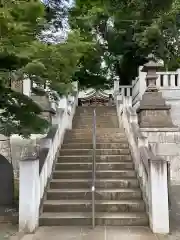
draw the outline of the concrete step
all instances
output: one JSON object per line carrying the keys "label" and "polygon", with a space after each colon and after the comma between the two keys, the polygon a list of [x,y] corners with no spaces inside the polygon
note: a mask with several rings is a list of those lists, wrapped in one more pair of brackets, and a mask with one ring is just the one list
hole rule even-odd
{"label": "concrete step", "polygon": [[[108,120],[111,120],[115,122],[116,121],[118,121],[117,115],[115,114],[102,114],[104,113],[101,114],[96,116],[96,122],[100,121],[104,122],[108,122]],[[86,121],[93,122],[94,118],[92,114],[83,114],[79,115],[75,115],[73,119],[73,122],[77,122],[78,124],[78,120],[84,122]]]}
{"label": "concrete step", "polygon": [[[92,177],[92,170],[59,170],[53,172],[53,179],[76,179],[83,178],[83,179],[87,178],[87,179]],[[99,170],[97,171],[96,172],[96,178],[127,178],[136,177],[136,172],[133,170]]]}
{"label": "concrete step", "polygon": [[[142,198],[142,196],[140,188],[116,188],[118,189],[112,188],[108,188],[110,189],[104,188],[106,189],[96,189],[95,195],[95,199],[98,200],[123,200],[134,199],[138,200]],[[49,189],[47,192],[47,200],[53,200],[78,199],[91,200],[92,198],[92,193],[90,188],[85,188],[87,189]]]}
{"label": "concrete step", "polygon": [[[129,144],[127,143],[97,143],[96,145],[96,149],[120,149],[129,148]],[[67,143],[62,145],[61,149],[93,149],[93,144],[91,143]]]}
{"label": "concrete step", "polygon": [[[117,115],[115,107],[97,107],[96,112],[96,169],[95,192],[96,225],[127,226],[148,226],[148,218],[145,212],[145,205],[142,199],[142,194],[136,174],[130,152],[128,141],[122,125],[119,126]],[[43,206],[43,212],[39,220],[40,225],[49,226],[75,226],[92,225],[92,156],[93,152],[92,137],[93,133],[92,128],[94,107],[78,107],[73,122],[73,129],[66,131],[64,142],[61,148],[59,156],[49,186]]]}
{"label": "concrete step", "polygon": [[105,113],[109,113],[113,112],[116,113],[116,108],[113,106],[103,106],[99,107],[101,106],[97,107],[93,106],[93,107],[88,106],[84,107],[86,106],[82,107],[78,106],[78,108],[76,110],[76,114],[81,113],[87,113],[85,114],[89,113],[93,113],[95,109],[96,113],[100,112]]}
{"label": "concrete step", "polygon": [[[113,162],[109,163],[105,162],[100,162],[102,163],[96,163],[96,170],[131,170],[135,167],[134,166],[133,162]],[[56,163],[55,170],[92,170],[92,161],[90,162],[83,163],[81,162],[62,162]]]}
{"label": "concrete step", "polygon": [[[109,128],[111,129],[107,131],[104,130],[104,128],[100,128],[102,129],[97,129],[96,131],[96,135],[97,139],[99,136],[100,138],[105,137],[107,138],[112,136],[115,137],[124,138],[128,139],[127,138],[124,132],[119,132],[121,131],[117,132],[115,127],[113,132],[113,128]],[[87,137],[92,137],[93,133],[91,129],[89,128],[86,129],[82,131],[82,127],[81,129],[76,129],[76,131],[72,131],[66,132],[65,138],[66,137],[72,137],[83,138],[85,139]]]}
{"label": "concrete step", "polygon": [[[92,222],[92,212],[86,213],[78,212],[80,213],[70,213],[72,212],[66,213],[56,213],[52,212],[54,213],[44,213],[40,216],[40,220],[39,222],[40,226],[70,226],[68,225],[76,226],[80,226],[87,225],[91,226]],[[96,225],[100,225],[102,226],[106,225],[115,226],[148,226],[148,219],[146,214],[144,213],[96,213]]]}
{"label": "concrete step", "polygon": [[[119,138],[117,139],[116,137],[116,140],[111,137],[107,138],[100,137],[96,138],[96,142],[97,144],[102,143],[100,144],[105,143],[128,143],[128,142],[127,138]],[[65,137],[64,140],[64,144],[73,143],[87,143],[91,144],[92,142],[92,135],[90,139],[90,137],[88,138],[83,138],[67,137],[69,138]]]}
{"label": "concrete step", "polygon": [[[74,156],[81,155],[92,155],[93,151],[92,149],[61,149],[60,152],[60,156],[67,156],[71,155],[69,156],[76,155]],[[96,149],[96,155],[109,155],[107,154],[112,155],[128,155],[130,154],[130,150],[128,149]]]}
{"label": "concrete step", "polygon": [[[113,212],[111,213],[118,212],[141,212],[145,211],[145,206],[143,201],[141,200],[109,200],[111,201],[105,200],[96,200],[95,202],[96,212]],[[44,203],[43,207],[43,211],[46,212],[88,212],[92,211],[92,200],[46,200]]]}
{"label": "concrete step", "polygon": [[[110,135],[115,134],[115,136],[119,136],[126,137],[125,133],[123,129],[115,128],[100,128],[102,129],[97,129],[96,132],[97,136],[103,135],[104,136],[112,136]],[[91,128],[83,129],[84,128],[80,129],[77,129],[67,130],[66,135],[68,135],[69,133],[69,135],[73,134],[78,135],[83,135],[83,136],[88,134],[91,135],[92,135],[93,130],[92,127]]]}
{"label": "concrete step", "polygon": [[[96,114],[98,117],[98,114],[113,114],[117,116],[117,112],[116,109],[111,109],[103,108],[105,109],[101,108],[103,109],[98,108],[100,109],[95,109],[96,110]],[[86,109],[87,110],[79,109],[81,110],[77,109],[75,115],[82,115],[80,114],[89,115],[93,115],[94,113],[94,109]]]}
{"label": "concrete step", "polygon": [[[96,116],[98,116],[102,114],[103,116],[103,114],[106,115],[113,115],[117,116],[117,114],[116,110],[113,109],[113,110],[108,109],[108,112],[106,109],[106,111],[102,109],[102,110],[99,109],[98,111],[96,108]],[[87,115],[85,116],[90,115],[90,116],[94,115],[94,110],[90,111],[79,111],[77,110],[75,114],[75,116]]]}
{"label": "concrete step", "polygon": [[[115,125],[113,124],[114,125],[110,124],[109,125],[103,124],[97,124],[96,127],[97,130],[100,129],[111,126],[112,130],[113,128],[117,128],[118,124]],[[85,128],[83,129],[87,128],[91,128],[91,125],[89,124],[80,124],[76,125],[72,125],[73,128],[80,129]]]}
{"label": "concrete step", "polygon": [[[115,128],[111,128],[111,127],[109,128],[105,128],[99,129],[96,131],[98,135],[99,134],[101,133],[105,134],[103,133],[108,134],[112,134],[112,132],[114,133],[126,135],[125,134],[124,128],[118,128],[120,127]],[[66,133],[79,133],[83,134],[84,132],[84,134],[88,133],[92,134],[92,130],[93,132],[92,128],[88,128],[90,129],[71,129],[66,131]]]}
{"label": "concrete step", "polygon": [[[100,114],[96,115],[96,123],[97,121],[108,122],[108,120],[115,122],[118,121],[117,114],[113,113],[98,113]],[[93,114],[76,114],[73,119],[73,122],[78,122],[78,120],[81,120],[83,123],[83,121],[85,122],[86,121],[91,122],[89,121],[93,122],[94,118]]]}
{"label": "concrete step", "polygon": [[[96,109],[96,117],[98,118],[100,116],[113,116],[117,117],[117,112],[113,110],[114,111],[107,111],[101,110],[103,111],[97,111]],[[90,116],[90,117],[94,115],[94,111],[83,111],[85,112],[81,111],[77,111],[75,114],[76,117],[86,116]]]}
{"label": "concrete step", "polygon": [[[102,162],[109,162],[107,163],[116,162],[132,162],[132,159],[130,155],[96,155],[96,161],[97,163]],[[71,155],[59,156],[58,161],[59,162],[64,162],[62,163],[69,162],[82,162],[80,163],[91,162],[92,160],[92,154],[90,155],[78,155],[80,156],[74,155],[73,156]]]}
{"label": "concrete step", "polygon": [[[101,178],[103,179],[96,179],[96,188],[106,188],[104,189],[113,188],[139,188],[139,183],[137,179],[135,178],[119,178],[115,179],[109,178],[111,179],[105,178]],[[69,188],[74,189],[80,188],[82,189],[87,188],[91,189],[92,185],[92,178],[88,179],[68,179],[64,178],[66,179],[52,179],[50,183],[50,189],[65,189]]]}
{"label": "concrete step", "polygon": [[[110,125],[112,124],[116,124],[117,125],[116,128],[118,128],[118,121],[116,116],[115,118],[111,116],[110,117],[108,116],[103,116],[96,119],[96,124],[103,124],[107,125],[107,128],[111,128],[114,127]],[[93,116],[92,118],[82,117],[83,118],[79,117],[78,118],[74,118],[72,124],[74,126],[82,124],[88,124],[88,125],[90,124],[92,128],[93,122]]]}
{"label": "concrete step", "polygon": [[[111,123],[106,123],[108,124],[104,123],[106,124],[102,123],[97,123],[96,126],[96,130],[102,129],[103,128],[107,128],[111,126],[112,130],[113,128],[116,129],[118,125],[118,122],[117,124]],[[86,124],[82,123],[84,124],[79,123],[75,125],[73,123],[72,127],[78,129],[76,130],[80,129],[85,128],[83,129],[92,128],[92,124],[84,123]]]}
{"label": "concrete step", "polygon": [[[125,137],[113,137],[113,134],[108,136],[97,136],[96,138],[96,142],[98,143],[102,143],[106,142],[104,143],[114,142],[118,143],[125,142],[127,143],[127,138]],[[68,143],[72,142],[77,143],[92,143],[92,139],[93,139],[92,135],[90,136],[86,135],[85,137],[77,136],[68,136],[70,137],[65,136],[64,141],[64,143]]]}
{"label": "concrete step", "polygon": [[[104,133],[106,134],[101,133],[96,135],[96,139],[99,141],[103,139],[107,140],[110,139],[111,139],[112,142],[118,142],[119,139],[121,141],[122,138],[126,140],[127,142],[127,138],[124,134],[123,136],[123,133],[119,134],[115,133],[116,134],[110,133]],[[65,140],[76,139],[88,139],[92,141],[92,138],[93,134],[91,133],[92,134],[86,133],[88,134],[84,133],[69,133],[68,135],[68,132],[65,136]],[[114,135],[116,136],[113,136]]]}
{"label": "concrete step", "polygon": [[101,114],[112,114],[117,115],[117,112],[115,108],[114,109],[106,108],[102,108],[90,109],[86,108],[88,109],[77,109],[75,115],[83,114],[87,115],[90,114],[88,115],[92,115],[94,114],[94,110],[96,111],[96,115]]}
{"label": "concrete step", "polygon": [[84,107],[86,106],[82,107],[78,106],[76,110],[76,114],[81,113],[93,113],[95,109],[96,113],[96,114],[100,112],[105,113],[110,113],[112,112],[117,114],[116,107],[112,106],[88,106]]}

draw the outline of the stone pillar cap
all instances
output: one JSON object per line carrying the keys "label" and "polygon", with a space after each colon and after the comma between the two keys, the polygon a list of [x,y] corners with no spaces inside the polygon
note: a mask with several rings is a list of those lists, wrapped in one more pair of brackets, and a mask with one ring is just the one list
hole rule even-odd
{"label": "stone pillar cap", "polygon": [[158,63],[158,59],[157,61],[155,57],[153,54],[149,54],[151,55],[148,55],[147,59],[148,61],[149,62],[145,63],[141,71],[144,72],[146,72],[150,69],[157,69],[163,67],[163,64],[159,62]]}

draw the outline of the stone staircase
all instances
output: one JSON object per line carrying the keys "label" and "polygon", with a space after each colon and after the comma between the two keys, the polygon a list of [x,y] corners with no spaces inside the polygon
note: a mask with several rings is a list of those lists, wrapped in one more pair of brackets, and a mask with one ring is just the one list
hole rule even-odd
{"label": "stone staircase", "polygon": [[[95,207],[96,211],[96,225],[137,226],[148,226],[148,218],[145,211],[145,207],[133,163],[131,158],[127,140],[122,126],[119,126],[115,107],[96,107],[97,121],[96,170],[96,191],[95,195],[96,203]],[[92,181],[92,125],[93,107],[78,107],[73,122],[73,129],[67,132],[64,141],[50,184],[43,206],[43,211],[40,216],[40,225],[50,226],[61,225],[92,225],[92,195],[91,191]]]}

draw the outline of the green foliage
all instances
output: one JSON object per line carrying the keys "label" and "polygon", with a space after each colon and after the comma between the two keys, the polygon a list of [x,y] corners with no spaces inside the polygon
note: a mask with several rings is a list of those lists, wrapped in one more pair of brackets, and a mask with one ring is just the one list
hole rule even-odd
{"label": "green foliage", "polygon": [[[77,0],[75,5],[70,4],[70,0],[46,0],[45,4],[40,0],[2,0],[0,7],[0,89],[1,93],[0,98],[0,132],[8,136],[15,133],[28,137],[31,133],[43,133],[49,126],[47,122],[40,117],[43,110],[34,101],[18,92],[13,91],[10,87],[10,82],[22,81],[25,77],[29,77],[38,87],[32,91],[39,95],[47,94],[53,98],[57,98],[57,94],[60,96],[68,94],[73,91],[72,86],[72,81],[78,80],[82,88],[92,87],[99,88],[108,88],[112,86],[113,80],[119,78],[122,84],[129,84],[137,75],[138,67],[146,62],[146,58],[148,54],[153,52],[156,56],[164,60],[166,69],[173,69],[179,66],[180,62],[179,51],[180,5],[180,0],[120,0],[108,0],[104,1],[98,0]],[[48,29],[51,29],[51,34],[58,29],[64,30],[66,26],[67,36],[61,43],[56,42],[52,39],[44,38]],[[46,93],[41,89],[45,84],[49,89]],[[67,19],[69,19],[69,23],[71,30],[67,30]]]}
{"label": "green foliage", "polygon": [[29,68],[27,72],[30,78],[34,77],[34,73],[37,77],[36,82],[40,84],[47,81],[49,89],[56,91],[60,95],[66,95],[73,90],[71,85],[73,73],[79,68],[78,63],[79,65],[79,60],[91,47],[92,49],[92,44],[84,40],[80,35],[78,31],[74,31],[68,35],[68,39],[62,43],[49,45],[48,43],[35,42],[31,50],[33,54],[33,58],[40,63],[40,67],[32,67],[33,70],[38,69],[39,73],[36,72],[36,74]]}
{"label": "green foliage", "polygon": [[32,133],[44,132],[44,129],[48,127],[48,123],[39,116],[43,110],[32,101],[32,100],[18,92],[12,90],[9,82],[18,81],[24,78],[23,71],[31,63],[32,54],[30,50],[30,46],[36,39],[42,27],[44,12],[43,5],[38,1],[33,0],[29,1],[21,0],[15,1],[11,0],[7,1],[1,1],[0,16],[0,32],[1,36],[0,43],[0,62],[1,60],[0,69],[0,107],[1,111],[0,116],[0,133],[10,136],[13,132],[27,137]]}
{"label": "green foliage", "polygon": [[[148,54],[153,52],[156,56],[164,60],[166,68],[178,67],[179,46],[177,45],[178,41],[179,18],[180,9],[179,7],[180,1],[176,0],[170,0],[160,1],[154,0],[150,1],[132,0],[124,0],[120,1],[112,0],[107,0],[103,2],[99,0],[90,1],[88,0],[78,0],[75,7],[70,12],[71,27],[74,28],[80,27],[82,36],[87,36],[88,39],[96,39],[96,43],[101,43],[101,47],[102,51],[98,51],[100,59],[101,57],[107,67],[105,84],[107,80],[107,75],[110,73],[111,78],[109,78],[111,83],[114,77],[119,78],[122,84],[129,84],[137,75],[138,67],[146,62],[146,58]],[[91,57],[88,58],[89,66],[87,66],[87,59],[83,69],[81,68],[82,73],[78,75],[89,72],[90,66],[92,64]],[[97,68],[98,76],[104,76],[104,70],[100,66],[98,71]],[[84,79],[83,85],[88,85],[91,78],[89,74],[86,84]],[[104,81],[99,80],[100,82],[94,82],[94,88],[101,82],[102,86]],[[91,77],[95,77],[93,73]]]}
{"label": "green foliage", "polygon": [[[65,95],[72,91],[72,77],[74,73],[78,68],[78,63],[81,56],[92,46],[85,39],[81,37],[78,31],[71,31],[66,41],[60,44],[51,44],[40,40],[42,36],[42,31],[47,28],[45,5],[39,0],[7,0],[1,1],[0,12],[0,33],[1,37],[0,42],[0,101],[0,107],[1,111],[0,116],[0,131],[1,133],[9,136],[15,133],[27,137],[31,134],[36,133],[44,133],[49,126],[49,123],[40,116],[43,110],[34,102],[29,98],[21,93],[11,89],[10,83],[18,81],[22,81],[25,77],[29,77],[41,89],[42,86],[47,85],[50,90],[46,93],[53,97],[54,97],[54,90],[60,95]],[[32,89],[37,94],[43,95],[38,89]]]}

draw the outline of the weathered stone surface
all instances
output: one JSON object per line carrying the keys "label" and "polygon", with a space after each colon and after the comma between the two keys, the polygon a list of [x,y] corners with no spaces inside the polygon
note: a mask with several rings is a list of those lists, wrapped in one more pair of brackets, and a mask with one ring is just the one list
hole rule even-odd
{"label": "weathered stone surface", "polygon": [[170,109],[170,106],[167,106],[165,100],[162,96],[162,93],[160,92],[145,92],[143,96],[142,95],[142,99],[140,105],[140,109],[150,109],[154,110],[158,108],[161,109]]}
{"label": "weathered stone surface", "polygon": [[11,138],[11,150],[12,160],[13,168],[16,174],[18,175],[19,169],[19,161],[22,160],[24,153],[25,149],[26,149],[31,146],[34,146],[39,144],[39,139],[42,137],[38,136],[40,137],[36,139],[23,139],[18,136],[16,138],[15,136]]}
{"label": "weathered stone surface", "polygon": [[159,92],[156,86],[156,81],[158,77],[157,72],[157,71],[161,64],[158,64],[153,55],[150,56],[148,56],[148,62],[143,66],[145,67],[141,70],[147,72],[146,79],[147,88],[145,92],[142,97],[139,108],[137,110],[139,116],[138,117],[140,127],[150,127],[148,128],[157,127],[161,128],[166,127],[174,127],[171,117],[170,112],[170,106],[167,105],[164,98],[163,97],[161,92]]}
{"label": "weathered stone surface", "polygon": [[162,96],[162,93],[160,92],[145,92],[143,96],[141,102],[140,100],[140,105],[138,109],[137,110],[139,123],[140,127],[151,128],[157,127],[161,128],[168,127],[175,127],[173,124],[170,113],[170,106],[166,105],[166,103]]}
{"label": "weathered stone surface", "polygon": [[150,142],[153,152],[157,155],[161,156],[167,160],[170,164],[170,174],[171,180],[175,183],[180,183],[180,131],[173,131],[173,129],[167,129],[163,132],[161,128],[161,130],[155,129],[154,128],[152,132],[150,129],[141,129],[142,133],[147,137],[148,137],[148,141]]}
{"label": "weathered stone surface", "polygon": [[158,235],[159,239],[175,240],[180,238],[180,229],[179,225],[180,217],[180,210],[179,206],[180,194],[179,195],[180,187],[180,132],[178,128],[175,132],[173,128],[169,129],[152,129],[148,128],[150,129],[141,129],[144,135],[148,137],[148,141],[150,142],[153,152],[161,156],[165,159],[170,163],[170,178],[169,191],[170,213],[170,222],[171,234],[167,236],[159,236]]}
{"label": "weathered stone surface", "polygon": [[[91,229],[88,227],[63,227],[59,226],[57,227],[40,227],[37,232],[36,234],[28,235],[27,235],[21,240],[47,240],[49,239],[58,240],[61,238],[64,240],[68,240],[72,239],[77,240],[97,240],[95,239],[102,240],[117,240],[121,239],[126,240],[162,240],[169,239],[164,237],[158,236],[158,237],[153,234],[148,227],[122,227],[118,226],[116,227],[108,226],[96,227],[95,229]],[[171,240],[175,240],[175,238],[173,239],[169,238]]]}

